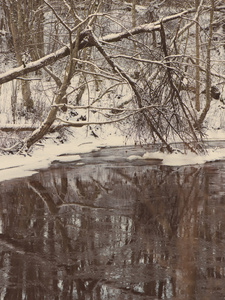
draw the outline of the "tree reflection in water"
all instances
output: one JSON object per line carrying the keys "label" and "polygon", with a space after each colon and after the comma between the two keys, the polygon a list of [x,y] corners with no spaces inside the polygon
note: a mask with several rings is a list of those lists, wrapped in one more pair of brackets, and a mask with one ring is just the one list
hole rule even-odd
{"label": "tree reflection in water", "polygon": [[7,181],[0,183],[0,230],[1,262],[0,283],[1,299],[96,299],[100,300],[113,299],[135,300],[144,299],[224,299],[225,289],[224,282],[225,260],[225,225],[224,210],[225,206],[224,162],[201,166],[169,167],[159,165],[145,166],[112,166],[96,165],[54,168],[22,180]]}

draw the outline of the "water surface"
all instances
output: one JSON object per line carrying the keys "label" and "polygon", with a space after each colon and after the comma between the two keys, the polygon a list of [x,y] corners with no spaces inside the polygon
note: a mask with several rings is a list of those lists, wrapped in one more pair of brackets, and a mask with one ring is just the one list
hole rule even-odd
{"label": "water surface", "polygon": [[81,161],[68,164],[56,163],[50,169],[41,171],[33,176],[26,178],[0,182],[0,299],[83,299],[109,300],[170,299],[176,300],[191,299],[205,300],[210,299],[215,300],[225,299],[225,162],[221,161],[202,165],[175,167],[163,166],[160,161],[128,161],[124,158],[128,152],[124,149],[106,149],[99,152],[84,155]]}

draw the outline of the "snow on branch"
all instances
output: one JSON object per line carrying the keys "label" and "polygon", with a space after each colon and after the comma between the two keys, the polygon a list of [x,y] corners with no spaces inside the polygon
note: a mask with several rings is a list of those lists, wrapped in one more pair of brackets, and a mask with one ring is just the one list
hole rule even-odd
{"label": "snow on branch", "polygon": [[[70,44],[69,44],[65,46],[64,46],[55,52],[49,54],[37,60],[27,64],[25,68],[22,66],[17,67],[10,70],[4,73],[0,74],[0,84],[2,84],[18,78],[20,76],[22,76],[34,71],[36,71],[57,61],[69,55],[70,53]],[[80,44],[87,35],[88,31],[82,31],[79,36]],[[75,38],[72,46],[74,47],[76,42],[76,38]],[[80,51],[81,47],[85,47],[84,45],[79,47]]]}
{"label": "snow on branch", "polygon": [[107,43],[117,42],[125,38],[127,38],[133,35],[149,32],[155,31],[159,31],[161,27],[161,23],[165,23],[171,21],[175,19],[178,19],[187,14],[195,12],[195,9],[189,9],[176,14],[161,18],[160,20],[153,22],[140,25],[133,28],[129,30],[126,30],[122,32],[111,34],[105,36],[100,39],[101,42],[109,42]]}
{"label": "snow on branch", "polygon": [[[105,121],[86,121],[82,122],[80,121],[74,122],[68,121],[64,119],[58,117],[55,119],[61,122],[65,124],[63,125],[59,125],[60,128],[62,126],[81,127],[89,125],[103,125],[110,124],[123,121],[124,120],[136,114],[144,111],[149,110],[157,107],[154,105],[150,105],[148,106],[143,107],[136,109],[123,109],[123,111],[127,111],[131,113],[125,115],[125,116],[118,118]],[[95,107],[95,109],[102,110],[111,110],[114,108],[101,108]],[[81,108],[88,108],[88,106],[84,107],[84,106]],[[80,108],[79,106],[76,108]]]}
{"label": "snow on branch", "polygon": [[142,110],[146,110],[154,108],[158,108],[162,107],[158,105],[153,105],[145,106],[140,109],[121,108],[113,107],[98,107],[90,105],[86,106],[69,105],[67,104],[53,104],[52,107],[60,107],[58,108],[65,107],[71,109],[76,109],[74,110],[80,109],[84,109],[99,110],[117,110],[123,112],[132,112],[136,113],[142,111]]}
{"label": "snow on branch", "polygon": [[0,124],[0,131],[9,132],[14,131],[18,132],[19,131],[33,131],[39,127],[37,126],[22,124],[23,125],[14,124]]}
{"label": "snow on branch", "polygon": [[[25,68],[22,66],[12,69],[4,73],[0,74],[0,84],[5,83],[34,71],[36,71],[57,61],[69,55],[72,50],[69,43],[68,45],[64,46],[55,52],[49,54],[37,60],[27,64]],[[160,30],[161,22],[165,23],[166,22],[182,17],[182,16],[195,11],[194,9],[190,9],[161,19],[155,22],[151,23],[143,24],[129,30],[126,30],[118,33],[112,34],[107,35],[99,38],[100,43],[112,43],[117,42],[134,35],[147,32],[151,32],[156,30]],[[92,47],[94,45],[89,40],[85,39],[89,36],[90,29],[86,29],[80,33],[79,37],[79,41],[78,50],[80,50],[88,47]],[[88,16],[84,21],[76,26],[81,26],[82,23],[85,23],[90,16]],[[76,43],[76,37],[72,43],[72,47],[74,47]],[[74,31],[75,27],[71,30]]]}

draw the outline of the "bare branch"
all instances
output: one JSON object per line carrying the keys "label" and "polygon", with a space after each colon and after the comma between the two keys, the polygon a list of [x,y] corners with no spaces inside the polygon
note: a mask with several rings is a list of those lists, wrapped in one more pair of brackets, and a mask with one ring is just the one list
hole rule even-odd
{"label": "bare branch", "polygon": [[68,30],[68,32],[72,33],[72,31],[70,27],[66,24],[58,14],[52,5],[50,4],[45,0],[43,0],[44,2],[52,11],[61,24]]}
{"label": "bare branch", "polygon": [[25,81],[30,81],[37,80],[41,80],[41,78],[27,78],[21,77],[17,77],[17,79]]}
{"label": "bare branch", "polygon": [[53,104],[52,107],[58,107],[60,108],[64,106],[70,109],[74,109],[76,110],[81,109],[85,109],[100,110],[111,110],[115,109],[122,112],[132,112],[137,113],[144,110],[147,110],[155,108],[159,108],[162,106],[157,105],[153,105],[145,106],[141,108],[135,109],[126,108],[108,107],[98,107],[90,105],[84,106],[80,106],[64,104]]}
{"label": "bare branch", "polygon": [[136,84],[131,78],[119,65],[112,61],[112,60],[110,57],[103,48],[100,41],[97,38],[93,32],[90,32],[89,38],[96,47],[98,50],[102,55],[115,72],[119,74],[122,78],[126,80],[131,87],[136,96],[139,107],[140,109],[142,106],[141,101],[141,97],[136,85]]}
{"label": "bare branch", "polygon": [[47,67],[45,65],[44,69],[54,80],[57,86],[60,87],[62,84],[62,82],[60,78],[55,74]]}
{"label": "bare branch", "polygon": [[[17,78],[18,76],[22,76],[31,72],[36,71],[65,57],[70,54],[70,43],[55,52],[45,56],[33,62],[27,64],[25,68],[22,66],[12,69],[0,75],[0,84],[5,83]],[[160,22],[163,21],[163,23],[179,18],[189,13],[194,12],[194,8],[190,10],[187,10],[180,13],[169,16],[162,19],[162,20],[151,23],[143,24],[132,29],[128,32],[126,31],[114,34],[104,36],[99,39],[102,43],[112,43],[117,42],[136,34],[147,32],[151,32],[156,30],[160,30]],[[79,43],[78,48],[79,50],[83,49],[87,47],[91,47],[94,45],[85,38],[89,35],[89,30],[85,30],[80,33],[79,38]],[[72,44],[73,48],[75,46],[76,38],[75,38]],[[83,24],[79,23],[76,27],[71,30],[74,31],[77,26],[79,27]]]}
{"label": "bare branch", "polygon": [[197,9],[196,13],[194,17],[191,21],[191,23],[189,23],[180,30],[179,31],[174,39],[180,36],[194,24],[195,24],[201,12],[202,8],[202,7],[204,0],[201,0],[201,1]]}
{"label": "bare branch", "polygon": [[[110,124],[122,121],[134,115],[143,111],[151,109],[155,107],[154,105],[150,105],[150,106],[143,107],[138,109],[130,110],[129,109],[126,111],[131,111],[131,113],[120,118],[119,118],[112,120],[97,122],[99,121],[83,122],[77,121],[79,122],[74,122],[68,121],[58,117],[55,119],[67,125],[65,126],[78,127],[82,127],[88,125],[101,125]],[[106,110],[111,110],[114,108],[99,108],[99,109]],[[89,108],[87,105],[86,107],[82,107],[85,108]],[[79,105],[78,108],[80,108]],[[97,109],[98,109],[98,108],[94,108]]]}
{"label": "bare branch", "polygon": [[81,73],[89,74],[92,75],[106,78],[107,79],[117,81],[122,82],[121,78],[116,78],[116,76],[110,76],[99,73],[89,71],[85,70],[80,70]]}
{"label": "bare branch", "polygon": [[112,120],[97,122],[99,121],[87,122],[83,122],[77,121],[79,122],[73,122],[62,119],[58,117],[55,119],[57,120],[64,123],[65,124],[67,124],[63,126],[80,127],[81,127],[89,125],[103,125],[115,123],[122,121],[132,116],[138,112],[133,112],[121,118],[119,118]]}
{"label": "bare branch", "polygon": [[[82,60],[77,58],[73,58],[74,61],[81,62],[85,64],[89,64],[89,65],[93,66],[101,72],[101,74],[97,76],[110,76],[111,79],[112,75],[112,74],[108,72],[107,72],[103,69],[102,69],[95,64],[90,61]],[[86,72],[86,70],[79,70],[82,72],[84,72],[82,71]],[[98,74],[100,73],[95,73]]]}
{"label": "bare branch", "polygon": [[146,32],[159,31],[161,27],[161,22],[164,23],[180,18],[185,15],[191,13],[195,11],[195,9],[189,9],[191,10],[186,10],[182,12],[169,16],[162,18],[162,19],[155,22],[148,23],[137,26],[133,28],[128,31],[127,30],[125,31],[113,34],[110,34],[99,39],[102,42],[111,42],[109,43],[121,41],[122,39],[127,38],[130,36]]}

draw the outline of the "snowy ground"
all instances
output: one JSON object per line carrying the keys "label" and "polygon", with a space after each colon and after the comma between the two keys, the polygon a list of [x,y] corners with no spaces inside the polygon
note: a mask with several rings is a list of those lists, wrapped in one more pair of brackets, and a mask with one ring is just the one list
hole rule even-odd
{"label": "snowy ground", "polygon": [[[64,144],[56,144],[53,140],[49,140],[42,146],[37,146],[34,150],[31,156],[13,155],[4,155],[0,156],[0,181],[9,180],[15,178],[19,178],[29,176],[38,172],[38,170],[49,167],[54,161],[63,162],[75,162],[80,163],[80,155],[78,154],[94,151],[98,151],[101,147],[120,146],[134,145],[134,141],[125,139],[122,135],[118,136],[118,131],[115,135],[111,134],[103,138],[96,138],[91,136],[84,138],[84,131],[79,133],[80,138],[71,138],[71,140]],[[159,152],[147,152],[142,156],[137,156],[133,155],[127,157],[127,160],[131,162],[138,159],[145,160],[158,158],[162,159],[162,164],[173,166],[177,166],[195,164],[202,164],[208,161],[212,161],[220,159],[225,159],[225,148],[211,148],[206,154],[198,155],[191,153],[184,154],[180,153],[167,154]],[[210,130],[208,136],[208,140],[225,140],[225,130]]]}
{"label": "snowy ground", "polygon": [[[13,155],[0,155],[0,182],[9,179],[27,176],[35,173],[39,169],[49,167],[53,161],[62,161],[66,162],[75,161],[79,162],[80,159],[79,154],[85,152],[96,151],[103,146],[119,146],[134,145],[134,141],[118,135],[118,133],[110,135],[106,133],[104,137],[100,138],[88,137],[82,132],[69,140],[66,144],[57,144],[51,139],[42,146],[36,147],[31,156]],[[131,156],[126,158],[131,162],[136,159],[144,160],[154,158],[161,158],[164,165],[177,165],[200,164],[209,161],[221,159],[225,159],[225,149],[219,148],[209,149],[205,155],[196,155],[192,153],[181,154],[181,153],[166,154],[157,152],[151,153],[146,152],[143,156]],[[225,116],[225,106],[218,101],[213,101],[209,112],[205,121],[205,126],[212,129],[207,130],[207,139],[218,140],[225,140],[225,128],[224,124]],[[13,81],[2,85],[0,93],[2,99],[0,102],[1,124],[12,124],[13,119],[9,112],[11,109],[11,96],[8,92],[10,89],[16,93],[18,103],[22,102],[22,97],[15,82]],[[33,81],[32,86],[32,90],[36,92],[33,99],[35,103],[39,103],[40,108],[42,108],[42,104],[46,102],[46,98],[51,104],[52,94],[52,89],[51,82],[46,82],[38,81]],[[213,58],[215,62],[219,61],[224,58],[224,48],[221,43],[220,49],[213,53]],[[119,102],[126,102],[131,97],[129,92],[123,84]],[[136,5],[137,14],[141,18],[146,12],[147,6]],[[215,72],[219,74],[224,74],[224,64],[216,64]],[[92,96],[91,101],[100,97],[94,88],[91,93]],[[204,15],[201,21],[204,27],[208,26],[208,20]],[[5,72],[5,64],[3,55],[0,59],[0,64]],[[177,12],[175,8],[170,8],[170,14]],[[121,15],[125,21],[129,20],[128,16]],[[114,24],[114,29],[117,31],[121,27]],[[23,121],[19,119],[16,123],[23,125]],[[161,11],[163,16],[169,12],[164,10]],[[225,91],[221,91],[223,94],[223,99],[225,99]],[[115,94],[112,93],[112,98],[117,99]],[[121,99],[121,95],[126,95],[127,99],[125,98]],[[77,82],[73,82],[73,86],[77,86]],[[10,70],[14,65],[9,65]],[[219,84],[221,90],[223,85]],[[113,102],[115,108],[117,103]],[[194,27],[189,30],[196,30]],[[84,97],[89,98],[85,93]],[[115,14],[123,12],[121,10]],[[195,50],[190,48],[190,52]],[[107,90],[108,86],[103,86]],[[41,89],[45,93],[40,93]],[[212,83],[216,85],[217,81]],[[105,103],[101,102],[104,107]]]}
{"label": "snowy ground", "polygon": [[[54,161],[66,162],[77,161],[78,165],[80,162],[80,158],[79,154],[93,151],[97,151],[102,147],[134,145],[137,141],[132,138],[129,139],[124,135],[115,127],[107,125],[108,126],[103,126],[96,132],[100,138],[96,138],[93,136],[87,135],[87,129],[85,128],[74,129],[74,132],[64,144],[56,143],[54,136],[48,139],[41,145],[35,147],[30,156],[28,155],[25,157],[21,155],[0,155],[0,182],[6,180],[28,176],[33,174],[44,168],[48,168]],[[167,154],[158,152],[150,153],[146,152],[143,156],[131,156],[126,158],[132,164],[133,160],[139,159],[143,160],[148,159],[153,159],[157,158],[162,159],[162,164],[167,165],[180,166],[178,165],[201,164],[207,161],[211,161],[221,159],[225,159],[225,149],[219,148],[218,149],[214,148],[209,150],[205,155],[196,155],[192,153],[183,154],[179,153]],[[225,140],[225,128],[224,124],[225,116],[225,105],[218,101],[212,101],[210,110],[205,121],[205,127],[211,130],[207,129],[206,139],[219,140]],[[11,123],[12,120],[4,119],[4,115],[8,116],[9,107],[1,107],[1,123]],[[124,90],[123,93],[129,98],[129,91]],[[2,96],[6,94],[6,90],[2,91]],[[10,101],[0,102],[3,103],[10,103]],[[115,106],[118,104],[114,103],[112,104]],[[82,110],[79,114],[83,114]],[[124,101],[128,99],[123,99]]]}

